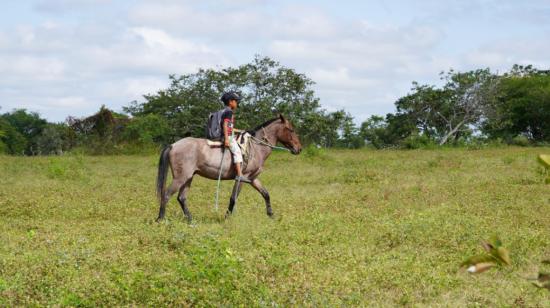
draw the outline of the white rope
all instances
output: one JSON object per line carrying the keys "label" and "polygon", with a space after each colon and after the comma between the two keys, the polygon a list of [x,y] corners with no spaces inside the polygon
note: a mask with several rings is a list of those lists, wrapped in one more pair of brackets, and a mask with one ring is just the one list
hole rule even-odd
{"label": "white rope", "polygon": [[223,163],[225,154],[227,149],[223,148],[225,149],[222,149],[222,156],[219,169],[219,174],[217,183],[217,187],[215,199],[215,210],[217,213],[218,209],[218,203],[220,186],[222,171]]}
{"label": "white rope", "polygon": [[264,141],[255,137],[256,136],[251,135],[251,137],[256,143],[264,145],[269,147],[273,149],[277,149],[281,150],[290,151],[289,149],[282,147],[271,145],[271,144]]}

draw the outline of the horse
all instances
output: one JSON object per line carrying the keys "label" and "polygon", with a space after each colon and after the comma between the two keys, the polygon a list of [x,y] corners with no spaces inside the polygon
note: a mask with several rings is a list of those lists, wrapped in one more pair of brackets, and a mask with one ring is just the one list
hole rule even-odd
{"label": "horse", "polygon": [[[212,147],[206,139],[187,137],[165,147],[161,152],[159,160],[156,188],[160,206],[157,222],[163,221],[165,215],[166,205],[173,194],[178,192],[177,199],[188,221],[192,222],[192,215],[188,208],[187,197],[193,178],[195,174],[216,181],[221,173],[221,180],[235,180],[236,172],[232,159],[232,155],[223,155],[223,151],[230,151],[221,147]],[[280,115],[266,122],[247,132],[252,136],[249,146],[249,159],[245,167],[242,171],[243,175],[250,180],[251,186],[261,194],[265,202],[267,215],[273,217],[269,194],[258,178],[263,170],[263,165],[270,155],[274,146],[279,142],[294,155],[298,155],[301,151],[301,143],[291,123],[284,116]],[[243,184],[236,180],[226,213],[226,218],[232,214],[236,200]],[[172,172],[172,183],[166,190],[166,182],[169,166]]]}

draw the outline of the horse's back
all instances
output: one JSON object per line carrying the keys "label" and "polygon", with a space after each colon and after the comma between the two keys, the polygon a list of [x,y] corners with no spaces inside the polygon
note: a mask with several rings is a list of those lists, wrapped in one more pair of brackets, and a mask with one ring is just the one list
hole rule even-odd
{"label": "horse's back", "polygon": [[[190,137],[186,137],[172,144],[172,149],[170,153],[172,163],[175,170],[183,172],[192,170],[204,176],[211,177],[216,175],[222,156],[222,152],[220,147],[210,147],[208,144],[207,139]],[[229,165],[231,161],[230,155],[226,155],[225,159]]]}

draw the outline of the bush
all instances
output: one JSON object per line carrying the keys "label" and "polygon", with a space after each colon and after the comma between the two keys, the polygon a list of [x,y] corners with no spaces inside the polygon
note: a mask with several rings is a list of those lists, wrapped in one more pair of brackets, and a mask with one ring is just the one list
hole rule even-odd
{"label": "bush", "polygon": [[[0,130],[3,130],[7,132],[7,136],[4,141],[7,145],[9,149],[8,152],[11,154],[28,154],[33,155],[38,154],[36,143],[37,138],[47,124],[46,120],[41,118],[37,112],[28,112],[24,109],[16,109],[10,113],[6,113],[1,116],[3,123],[0,123]],[[3,128],[7,125],[8,129]]]}
{"label": "bush", "polygon": [[303,155],[306,157],[310,158],[319,157],[324,155],[324,150],[319,146],[312,144],[309,145],[303,149]]}
{"label": "bush", "polygon": [[402,146],[407,149],[432,148],[436,146],[436,145],[432,139],[425,135],[411,135],[403,140],[402,142]]}
{"label": "bush", "polygon": [[124,129],[123,136],[122,135],[123,140],[133,143],[145,144],[160,143],[165,143],[169,140],[166,139],[170,132],[170,129],[165,119],[158,115],[154,114],[149,114],[144,116],[133,118]]}
{"label": "bush", "polygon": [[530,141],[528,138],[522,135],[518,135],[511,139],[509,143],[512,145],[521,146],[526,147],[524,146],[529,146],[531,142]]}
{"label": "bush", "polygon": [[15,155],[23,154],[26,148],[28,143],[25,137],[20,133],[4,118],[0,117],[0,131],[3,133],[0,136],[0,153],[5,153]]}
{"label": "bush", "polygon": [[70,149],[71,145],[71,133],[70,129],[66,125],[60,124],[48,124],[43,130],[41,134],[37,137],[36,144],[38,152],[43,155],[56,154],[61,154],[66,150]]}
{"label": "bush", "polygon": [[83,156],[77,155],[73,155],[68,157],[53,157],[49,158],[46,170],[47,176],[52,179],[59,180],[81,180],[86,181],[88,178],[89,171],[83,160]]}

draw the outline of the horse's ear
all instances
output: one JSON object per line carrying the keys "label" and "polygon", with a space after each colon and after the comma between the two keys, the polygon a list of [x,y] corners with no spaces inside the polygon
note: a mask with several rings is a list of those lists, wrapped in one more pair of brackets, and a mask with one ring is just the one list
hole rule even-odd
{"label": "horse's ear", "polygon": [[284,124],[286,121],[286,120],[282,114],[279,114],[280,119]]}

